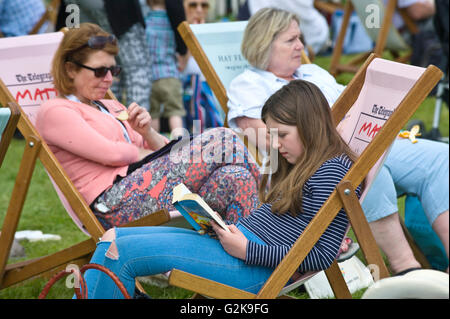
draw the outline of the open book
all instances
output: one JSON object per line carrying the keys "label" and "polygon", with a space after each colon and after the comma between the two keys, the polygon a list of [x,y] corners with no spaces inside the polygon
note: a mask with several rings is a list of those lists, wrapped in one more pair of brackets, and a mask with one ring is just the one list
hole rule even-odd
{"label": "open book", "polygon": [[180,212],[193,227],[196,230],[204,233],[212,231],[210,220],[212,219],[226,231],[229,232],[229,229],[218,214],[210,208],[208,204],[197,194],[193,193],[182,183],[173,188],[173,196],[172,203],[176,209]]}

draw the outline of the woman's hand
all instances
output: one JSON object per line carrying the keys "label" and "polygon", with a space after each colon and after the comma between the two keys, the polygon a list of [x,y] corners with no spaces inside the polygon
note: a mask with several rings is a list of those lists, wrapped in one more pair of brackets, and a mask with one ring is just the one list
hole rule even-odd
{"label": "woman's hand", "polygon": [[231,232],[227,232],[223,229],[217,224],[213,221],[210,222],[212,226],[217,235],[220,242],[227,253],[235,257],[240,259],[245,260],[246,256],[247,243],[248,241],[241,231],[234,225],[229,225],[228,228]]}
{"label": "woman's hand", "polygon": [[151,126],[151,117],[148,111],[134,102],[129,105],[128,110],[128,122],[133,129],[137,132],[144,138],[151,149],[155,150],[159,149],[168,143],[169,141],[168,139],[154,130]]}
{"label": "woman's hand", "polygon": [[132,128],[142,136],[146,135],[151,129],[151,117],[148,111],[144,108],[138,105],[138,104],[134,102],[129,105],[128,110],[128,122]]}

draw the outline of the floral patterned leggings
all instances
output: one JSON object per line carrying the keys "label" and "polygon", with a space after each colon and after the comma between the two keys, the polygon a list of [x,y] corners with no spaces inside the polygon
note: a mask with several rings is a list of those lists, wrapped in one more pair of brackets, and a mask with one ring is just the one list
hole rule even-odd
{"label": "floral patterned leggings", "polygon": [[259,168],[238,136],[231,129],[221,128],[215,128],[195,137],[177,148],[175,144],[170,153],[157,158],[132,172],[101,194],[91,206],[98,207],[100,203],[108,209],[108,213],[103,213],[94,208],[94,213],[105,229],[121,225],[157,211],[163,208],[174,210],[172,203],[172,189],[180,183],[184,183],[192,192],[198,194],[216,211],[227,221],[234,223],[239,219],[247,215],[259,206],[258,189],[260,178]]}

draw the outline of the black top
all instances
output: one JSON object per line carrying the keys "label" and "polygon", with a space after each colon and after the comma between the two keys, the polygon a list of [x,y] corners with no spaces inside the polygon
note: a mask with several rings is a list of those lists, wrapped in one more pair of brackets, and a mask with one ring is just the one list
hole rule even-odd
{"label": "black top", "polygon": [[104,5],[107,16],[112,29],[114,34],[119,38],[129,30],[134,24],[139,23],[145,28],[145,22],[142,13],[140,5],[139,0],[104,0]]}
{"label": "black top", "polygon": [[[107,17],[113,32],[118,38],[122,35],[132,26],[136,23],[141,23],[145,28],[145,23],[140,5],[138,0],[104,0],[104,5]],[[166,0],[166,9],[172,29],[174,30],[176,43],[176,51],[181,55],[186,54],[187,48],[185,44],[177,30],[178,25],[182,22],[186,20],[183,4],[183,0]],[[66,19],[69,13],[65,11],[67,5],[61,4],[59,8],[55,29],[59,30],[64,27]]]}

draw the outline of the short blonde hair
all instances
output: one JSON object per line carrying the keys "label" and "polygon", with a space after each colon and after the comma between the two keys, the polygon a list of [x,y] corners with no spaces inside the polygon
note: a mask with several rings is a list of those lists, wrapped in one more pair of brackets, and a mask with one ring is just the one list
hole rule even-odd
{"label": "short blonde hair", "polygon": [[286,31],[293,20],[299,24],[299,18],[293,13],[283,10],[272,8],[263,8],[255,13],[249,20],[245,30],[241,47],[241,51],[243,55],[251,65],[262,70],[266,70],[269,64],[270,54],[273,42],[280,32]]}
{"label": "short blonde hair", "polygon": [[[66,63],[69,61],[76,61],[79,63],[84,63],[88,60],[89,56],[97,50],[88,47],[80,48],[87,43],[90,37],[95,36],[107,36],[111,35],[95,24],[89,23],[82,23],[79,28],[69,29],[65,34],[53,58],[51,72],[53,79],[53,83],[59,95],[69,95],[74,93],[73,80],[68,75],[66,68]],[[116,56],[119,51],[117,44],[107,43],[102,50],[112,55]],[[74,64],[74,68],[79,69],[80,67]]]}

